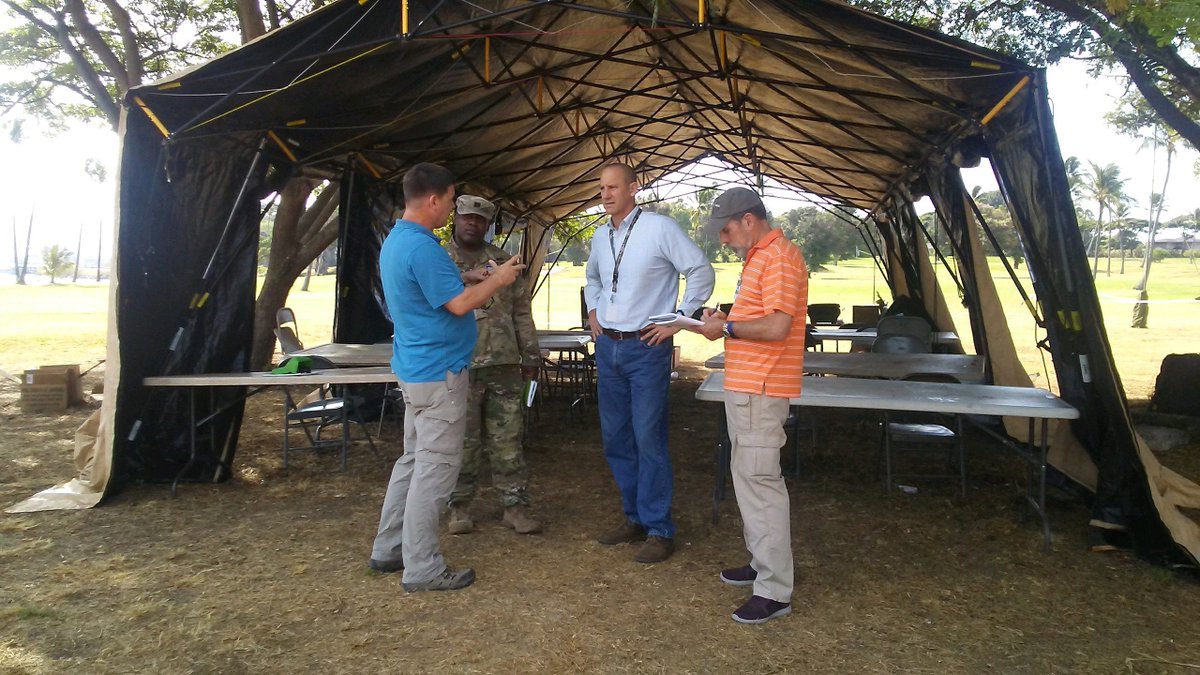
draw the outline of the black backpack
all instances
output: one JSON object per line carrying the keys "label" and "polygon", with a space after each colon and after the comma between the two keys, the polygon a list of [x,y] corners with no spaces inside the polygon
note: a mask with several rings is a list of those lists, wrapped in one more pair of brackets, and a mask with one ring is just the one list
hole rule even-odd
{"label": "black backpack", "polygon": [[1170,354],[1165,357],[1161,365],[1151,400],[1151,409],[1163,413],[1200,417],[1200,354]]}

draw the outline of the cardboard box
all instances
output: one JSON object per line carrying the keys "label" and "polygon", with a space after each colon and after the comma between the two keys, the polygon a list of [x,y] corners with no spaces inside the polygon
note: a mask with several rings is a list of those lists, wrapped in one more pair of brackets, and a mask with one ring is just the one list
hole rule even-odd
{"label": "cardboard box", "polygon": [[31,413],[62,412],[67,410],[69,401],[69,392],[66,384],[22,384],[21,389],[20,407],[23,412]]}
{"label": "cardboard box", "polygon": [[42,403],[32,404],[43,407],[50,405],[50,395],[45,387],[59,387],[65,392],[66,402],[63,408],[69,405],[76,405],[84,403],[79,368],[77,364],[43,366],[35,370],[28,370],[24,371],[22,403],[24,410],[25,387],[44,387],[36,392],[30,388],[30,396]]}

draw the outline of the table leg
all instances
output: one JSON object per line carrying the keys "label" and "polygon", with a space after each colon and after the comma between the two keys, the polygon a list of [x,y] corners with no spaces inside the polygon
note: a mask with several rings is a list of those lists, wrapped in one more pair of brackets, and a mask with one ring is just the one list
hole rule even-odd
{"label": "table leg", "polygon": [[196,456],[196,424],[195,387],[189,387],[189,429],[189,458],[188,460],[172,482],[170,489],[170,493],[172,497],[177,497],[177,487],[178,483],[193,463]]}
{"label": "table leg", "polygon": [[725,498],[726,476],[729,470],[731,445],[728,433],[727,419],[722,408],[722,413],[718,419],[718,438],[715,453],[715,481],[712,505],[712,524],[718,523],[720,514],[719,507],[721,501]]}
{"label": "table leg", "polygon": [[1041,442],[1035,440],[1035,418],[1028,418],[1028,437],[1027,444],[1028,454],[1025,458],[1027,469],[1027,480],[1026,501],[1040,520],[1043,534],[1043,547],[1045,554],[1051,551],[1052,534],[1046,509],[1046,484],[1048,445],[1048,420],[1043,418],[1041,422]]}
{"label": "table leg", "polygon": [[[1044,418],[1041,421],[1041,437],[1038,468],[1039,474],[1038,497],[1038,509],[1041,516],[1044,541],[1044,552],[1048,554],[1051,550],[1052,535],[1046,508],[1046,482],[1048,447],[1048,419]],[[1033,426],[1031,422],[1031,431]]]}

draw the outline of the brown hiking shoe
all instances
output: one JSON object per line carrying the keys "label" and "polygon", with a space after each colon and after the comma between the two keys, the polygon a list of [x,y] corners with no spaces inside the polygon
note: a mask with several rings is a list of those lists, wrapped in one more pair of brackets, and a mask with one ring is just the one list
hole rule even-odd
{"label": "brown hiking shoe", "polygon": [[634,561],[642,563],[656,563],[665,561],[673,554],[674,548],[673,539],[655,536],[649,536],[634,556]]}
{"label": "brown hiking shoe", "polygon": [[470,516],[468,507],[465,505],[452,505],[450,508],[450,515],[448,527],[448,531],[452,534],[465,534],[473,531],[474,524]]}
{"label": "brown hiking shoe", "polygon": [[542,529],[542,523],[529,515],[526,506],[519,504],[505,508],[503,518],[503,522],[519,534],[531,534],[540,532]]}
{"label": "brown hiking shoe", "polygon": [[597,542],[603,545],[610,546],[625,543],[631,543],[643,540],[646,535],[646,531],[644,527],[626,519],[621,525],[603,534],[597,538]]}

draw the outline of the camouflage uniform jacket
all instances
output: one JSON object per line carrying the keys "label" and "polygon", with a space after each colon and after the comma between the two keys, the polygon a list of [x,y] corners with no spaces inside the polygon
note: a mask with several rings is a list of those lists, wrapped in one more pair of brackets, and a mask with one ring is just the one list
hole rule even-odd
{"label": "camouflage uniform jacket", "polygon": [[[501,365],[519,365],[533,367],[540,365],[540,355],[525,277],[521,275],[515,283],[500,290],[493,297],[481,310],[476,310],[478,337],[470,368],[476,368]],[[506,251],[487,242],[481,250],[473,252],[463,249],[452,238],[445,243],[447,251],[461,272],[480,267],[490,259],[500,263],[511,257]]]}

